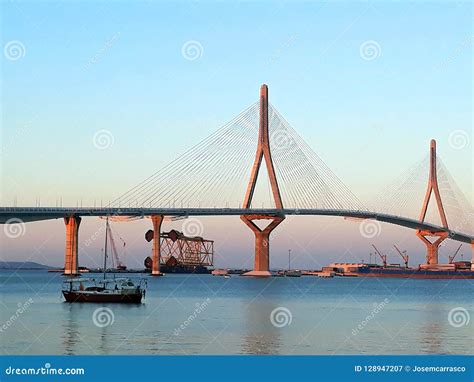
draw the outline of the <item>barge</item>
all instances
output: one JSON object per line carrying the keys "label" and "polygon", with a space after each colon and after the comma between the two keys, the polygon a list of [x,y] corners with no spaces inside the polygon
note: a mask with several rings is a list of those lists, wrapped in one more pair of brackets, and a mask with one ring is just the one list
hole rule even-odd
{"label": "barge", "polygon": [[419,265],[418,268],[403,267],[396,265],[391,265],[383,266],[375,264],[353,263],[333,263],[328,267],[324,267],[322,271],[335,271],[337,276],[371,277],[394,278],[438,279],[474,279],[474,270],[470,261],[462,261],[449,264],[435,264],[431,265],[423,264]]}
{"label": "barge", "polygon": [[474,279],[474,271],[470,270],[445,270],[414,268],[383,268],[361,267],[354,273],[359,277],[372,277],[405,278],[428,279]]}

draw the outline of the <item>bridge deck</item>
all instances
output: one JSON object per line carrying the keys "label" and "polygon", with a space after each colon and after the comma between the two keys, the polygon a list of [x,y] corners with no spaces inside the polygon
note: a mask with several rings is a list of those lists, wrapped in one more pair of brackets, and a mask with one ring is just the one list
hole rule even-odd
{"label": "bridge deck", "polygon": [[474,236],[450,230],[443,227],[409,218],[375,212],[354,210],[310,209],[255,209],[233,208],[121,208],[103,207],[97,208],[83,207],[79,208],[57,207],[0,207],[0,224],[19,222],[14,219],[20,219],[24,222],[28,222],[55,219],[73,215],[85,217],[114,216],[123,216],[142,217],[154,215],[177,216],[228,216],[251,215],[264,215],[283,216],[290,215],[313,216],[334,216],[376,220],[413,229],[418,229],[436,232],[448,232],[451,239],[471,244],[474,240]]}

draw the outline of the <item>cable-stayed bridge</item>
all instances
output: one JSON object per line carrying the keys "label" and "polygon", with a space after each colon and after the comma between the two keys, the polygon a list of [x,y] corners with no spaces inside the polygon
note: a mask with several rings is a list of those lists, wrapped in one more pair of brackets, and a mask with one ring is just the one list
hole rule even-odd
{"label": "cable-stayed bridge", "polygon": [[[248,275],[269,276],[270,234],[289,215],[337,216],[360,219],[370,219],[414,229],[427,248],[427,264],[438,264],[438,246],[447,238],[471,244],[474,249],[473,216],[472,207],[457,186],[446,167],[436,155],[436,141],[431,141],[428,158],[386,190],[376,204],[369,206],[360,201],[307,144],[268,101],[268,87],[262,84],[259,100],[213,134],[131,189],[106,206],[97,208],[37,207],[0,207],[0,223],[4,224],[63,218],[66,224],[65,274],[76,274],[78,270],[78,233],[82,216],[115,216],[150,217],[153,224],[153,275],[159,275],[160,239],[161,224],[165,216],[224,216],[239,215],[243,222],[255,233],[255,269]],[[409,190],[420,181],[427,185],[419,216],[411,216],[404,210],[416,200]],[[436,217],[439,222],[433,223],[428,208],[431,202],[436,204]],[[269,222],[266,228],[257,223],[262,220]]]}

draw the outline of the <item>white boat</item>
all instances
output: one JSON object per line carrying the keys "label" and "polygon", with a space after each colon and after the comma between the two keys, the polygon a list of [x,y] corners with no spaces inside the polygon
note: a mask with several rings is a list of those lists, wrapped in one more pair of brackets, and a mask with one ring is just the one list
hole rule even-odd
{"label": "white boat", "polygon": [[323,278],[330,278],[334,277],[335,273],[336,272],[330,272],[324,271],[322,272],[318,272],[318,277]]}
{"label": "white boat", "polygon": [[284,272],[284,276],[289,277],[301,277],[302,273],[300,270],[287,270],[285,271]]}
{"label": "white boat", "polygon": [[229,271],[230,270],[224,269],[215,269],[210,273],[214,276],[224,276],[228,275]]}

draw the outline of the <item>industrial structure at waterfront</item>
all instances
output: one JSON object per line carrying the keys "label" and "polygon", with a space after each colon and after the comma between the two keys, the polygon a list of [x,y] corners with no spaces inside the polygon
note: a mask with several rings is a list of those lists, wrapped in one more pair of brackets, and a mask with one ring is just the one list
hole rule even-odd
{"label": "industrial structure at waterfront", "polygon": [[[159,267],[162,272],[171,273],[209,273],[207,267],[213,266],[214,258],[214,241],[203,238],[199,236],[187,236],[176,230],[172,230],[168,232],[162,232],[160,235],[161,240],[160,247]],[[144,264],[146,269],[152,271],[153,269],[153,258],[147,257]],[[153,240],[153,230],[149,230],[145,236],[147,241]]]}

